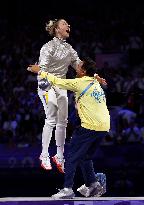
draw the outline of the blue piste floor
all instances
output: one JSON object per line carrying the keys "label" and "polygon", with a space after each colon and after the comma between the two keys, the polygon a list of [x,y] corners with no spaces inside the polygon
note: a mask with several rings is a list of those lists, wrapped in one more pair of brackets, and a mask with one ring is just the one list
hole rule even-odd
{"label": "blue piste floor", "polygon": [[74,199],[58,200],[54,200],[50,197],[11,197],[7,198],[7,197],[5,198],[0,198],[0,205],[144,205],[144,197],[98,197],[85,198],[81,197],[75,197]]}

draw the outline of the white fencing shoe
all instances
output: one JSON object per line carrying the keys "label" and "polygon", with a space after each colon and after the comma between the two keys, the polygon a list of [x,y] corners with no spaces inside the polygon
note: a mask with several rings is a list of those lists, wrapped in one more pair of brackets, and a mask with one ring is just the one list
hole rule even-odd
{"label": "white fencing shoe", "polygon": [[40,155],[39,159],[41,160],[41,167],[46,170],[52,170],[52,168],[49,156],[44,156]]}

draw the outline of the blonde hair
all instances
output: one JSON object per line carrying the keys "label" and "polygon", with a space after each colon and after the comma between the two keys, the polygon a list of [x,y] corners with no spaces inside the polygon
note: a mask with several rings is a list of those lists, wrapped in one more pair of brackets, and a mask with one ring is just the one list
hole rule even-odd
{"label": "blonde hair", "polygon": [[55,36],[55,28],[57,28],[58,24],[61,19],[55,19],[53,20],[49,20],[47,24],[46,22],[46,28],[45,26],[46,32],[47,30],[50,36]]}

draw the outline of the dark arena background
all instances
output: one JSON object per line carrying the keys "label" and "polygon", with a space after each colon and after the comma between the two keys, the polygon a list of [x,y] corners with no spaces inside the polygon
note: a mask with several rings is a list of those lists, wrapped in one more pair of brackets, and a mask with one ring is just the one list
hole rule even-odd
{"label": "dark arena background", "polygon": [[[40,167],[39,156],[41,152],[41,135],[44,123],[45,116],[42,104],[37,94],[37,80],[36,75],[32,74],[26,70],[29,64],[33,64],[38,61],[40,49],[47,42],[51,39],[45,30],[45,23],[50,19],[59,18],[63,18],[67,20],[71,26],[71,33],[68,41],[78,53],[80,57],[86,54],[96,61],[100,76],[106,79],[109,84],[104,88],[107,99],[107,103],[111,117],[111,128],[109,133],[101,144],[100,148],[95,154],[94,164],[96,173],[105,173],[107,178],[107,191],[103,197],[124,197],[144,197],[144,5],[136,1],[132,2],[121,2],[123,1],[107,2],[94,0],[52,1],[17,0],[11,1],[6,0],[1,2],[0,11],[0,197],[3,199],[9,197],[49,197],[63,186],[64,175],[58,172],[54,164],[52,171],[46,171]],[[69,102],[69,112],[66,143],[65,146],[65,154],[67,153],[69,141],[74,129],[77,125],[74,100],[74,96],[72,92],[68,92]],[[84,183],[79,169],[75,177],[74,191]],[[51,202],[49,204],[59,204],[63,205],[74,204],[101,204],[101,202],[80,202]],[[135,205],[144,203],[143,201],[115,201],[102,204],[134,204]],[[53,156],[56,151],[55,141],[53,136],[50,147],[50,155]],[[69,78],[75,78],[75,72],[70,66],[67,76]],[[47,204],[46,200],[45,202],[35,204]],[[14,202],[11,204],[18,204],[18,202]]]}

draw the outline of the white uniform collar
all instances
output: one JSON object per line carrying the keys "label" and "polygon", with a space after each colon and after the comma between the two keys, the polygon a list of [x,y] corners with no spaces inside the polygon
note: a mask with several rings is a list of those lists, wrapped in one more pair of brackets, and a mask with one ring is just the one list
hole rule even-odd
{"label": "white uniform collar", "polygon": [[61,38],[56,37],[52,38],[56,41],[62,42],[66,42],[66,40]]}

